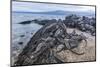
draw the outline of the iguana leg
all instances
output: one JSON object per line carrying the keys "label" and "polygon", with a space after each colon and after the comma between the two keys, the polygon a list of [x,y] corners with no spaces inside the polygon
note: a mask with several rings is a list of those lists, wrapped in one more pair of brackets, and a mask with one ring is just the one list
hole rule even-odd
{"label": "iguana leg", "polygon": [[72,52],[78,55],[83,55],[85,53],[85,49],[87,45],[87,40],[82,40],[81,43],[79,43],[78,47],[71,49],[69,50]]}

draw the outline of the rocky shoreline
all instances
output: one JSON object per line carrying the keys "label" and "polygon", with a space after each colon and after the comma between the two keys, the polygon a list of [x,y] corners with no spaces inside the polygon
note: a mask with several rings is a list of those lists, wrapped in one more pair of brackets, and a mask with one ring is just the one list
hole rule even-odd
{"label": "rocky shoreline", "polygon": [[[36,32],[37,33],[34,34],[31,32],[30,34],[31,34],[31,39],[30,38],[26,45],[24,45],[25,43],[21,41],[17,43],[21,46],[23,46],[23,48],[19,51],[19,53],[17,53],[15,59],[13,57],[12,60],[13,60],[12,67],[14,65],[16,66],[16,65],[18,66],[18,65],[21,65],[22,64],[22,65],[28,65],[29,64],[31,65],[31,64],[37,64],[38,63],[38,64],[43,64],[44,63],[45,64],[45,63],[62,63],[62,62],[75,62],[76,61],[77,62],[77,61],[94,61],[95,60],[95,35],[96,35],[96,19],[94,17],[93,18],[85,17],[84,15],[83,17],[80,17],[76,15],[70,15],[65,17],[65,19],[63,20],[62,19],[59,19],[57,20],[57,19],[51,19],[52,20],[44,19],[44,20],[34,19],[34,20],[24,21],[17,24],[21,24],[21,25],[27,25],[27,24],[36,23],[36,24],[43,25],[43,27]],[[74,41],[74,43],[77,42],[78,43],[77,41],[77,38],[81,33],[83,33],[83,35],[81,35],[82,36],[81,39],[85,35],[87,39],[87,44],[88,46],[87,46],[85,51],[86,53],[82,55],[81,56],[80,55],[78,56],[76,54],[80,53],[80,54],[84,52],[83,49],[80,50],[78,49],[75,49],[73,51],[77,51],[76,54],[73,54],[73,52],[70,52],[71,51],[65,50],[65,48],[64,49],[62,49],[64,46],[62,45],[63,43],[62,42],[63,42],[63,39],[60,39],[60,38],[65,37],[67,36],[69,38],[69,36],[66,35],[71,35],[76,33],[78,35],[75,40],[71,39],[71,41]],[[44,49],[42,49],[42,47],[41,44],[46,43],[46,44],[50,44],[50,43],[53,45],[49,46],[48,47],[53,47],[51,51],[51,48],[50,48],[50,50],[48,50],[49,48],[47,48],[47,46],[45,46],[45,44],[43,45],[44,46]],[[55,41],[55,38],[53,38],[53,36],[55,34],[55,35],[58,35],[59,32],[62,32],[63,34],[60,33],[61,36],[60,38],[57,36],[58,37],[58,40],[56,40],[56,43],[54,42]],[[91,39],[90,37],[92,37],[93,38],[93,43],[92,44],[93,46],[91,46],[91,49],[90,49],[90,46],[89,46],[90,45],[91,41],[89,40],[89,38]],[[23,34],[19,36],[22,38],[26,37],[26,35]],[[58,41],[62,41],[62,42],[60,42],[60,46],[58,46],[58,47],[57,46],[54,47],[53,46],[59,44]],[[56,54],[54,53],[52,54],[52,51],[55,52],[55,51],[58,51],[59,53]],[[29,59],[29,57],[28,56],[30,56],[30,57],[32,56],[33,59],[35,60]],[[67,45],[67,49],[69,48],[70,50],[71,46],[69,46]],[[37,59],[34,59],[34,57],[33,56],[36,54],[37,57],[35,57],[35,58],[37,58]],[[76,45],[75,44],[72,44],[72,46],[76,47]],[[68,34],[65,34],[65,32],[67,30],[67,32]],[[47,56],[51,56],[51,58],[48,58]],[[56,32],[54,33],[54,30],[56,29]],[[65,56],[66,58],[65,60],[63,60]],[[65,55],[63,55],[63,52],[65,53]],[[44,59],[44,56],[46,57],[46,59]],[[47,52],[44,52],[45,49]],[[68,59],[68,57],[67,56],[69,56],[70,58]],[[73,31],[70,30],[71,28]],[[32,53],[35,53],[35,54],[32,54]],[[40,59],[39,62],[38,59]],[[53,32],[54,34],[52,35]],[[92,54],[91,51],[93,52]],[[88,37],[88,35],[90,36]],[[48,43],[46,43],[47,41]],[[91,50],[93,48],[93,50]],[[40,50],[40,52],[38,52]],[[78,59],[77,57],[79,57]],[[91,58],[89,59],[89,57]],[[73,58],[73,60],[71,58]],[[28,60],[29,62],[27,62]],[[39,46],[40,43],[40,46]],[[43,50],[43,53],[42,50]],[[69,55],[66,55],[69,54]],[[26,58],[26,59],[23,59]],[[87,58],[87,59],[84,59]],[[59,30],[57,31],[57,30]],[[76,30],[74,31],[74,30]],[[77,31],[77,30],[79,30]],[[48,40],[48,39],[50,39]],[[52,41],[52,40],[54,40]],[[82,52],[81,51],[82,50]],[[40,58],[40,57],[42,57]],[[50,60],[50,59],[52,59]],[[23,61],[25,61],[23,62]],[[60,23],[59,23],[60,22]],[[69,31],[68,30],[69,30]],[[70,31],[71,31],[71,32]],[[76,32],[75,31],[76,31]],[[56,32],[57,32],[57,33]],[[80,38],[80,37],[79,37]],[[59,39],[60,39],[60,40]],[[66,40],[66,39],[65,39]],[[23,45],[24,45],[24,46]],[[57,47],[57,48],[56,47]],[[41,49],[40,48],[41,48]],[[23,49],[23,50],[22,50]],[[35,50],[36,49],[36,50]],[[90,49],[90,50],[89,50]],[[60,51],[60,52],[59,51]],[[68,53],[67,53],[68,52]],[[90,52],[90,53],[89,53]],[[91,54],[90,53],[91,53]],[[57,55],[58,54],[58,55]],[[40,57],[39,57],[40,56]],[[59,57],[60,56],[60,57]],[[75,59],[76,59],[76,60]]]}
{"label": "rocky shoreline", "polygon": [[33,20],[20,22],[19,24],[25,24],[36,23],[40,25],[44,25],[48,23],[52,23],[57,22],[60,20],[61,22],[65,23],[66,26],[70,28],[77,28],[77,29],[82,31],[85,32],[89,33],[93,36],[97,35],[96,34],[95,31],[96,33],[96,21],[95,17],[90,18],[85,16],[80,17],[80,16],[75,15],[71,14],[73,15],[66,16],[64,20],[60,19],[56,20],[57,19],[52,19],[50,20],[46,19],[42,20],[36,19]]}

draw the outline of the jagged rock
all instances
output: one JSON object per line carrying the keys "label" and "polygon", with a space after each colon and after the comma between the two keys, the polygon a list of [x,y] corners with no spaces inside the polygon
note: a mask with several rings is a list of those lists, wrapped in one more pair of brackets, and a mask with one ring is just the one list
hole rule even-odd
{"label": "jagged rock", "polygon": [[[66,26],[62,23],[49,23],[47,24],[42,28],[38,31],[36,33],[31,39],[28,43],[27,45],[20,54],[19,53],[18,59],[15,63],[15,65],[28,65],[31,64],[29,65],[34,64],[51,63],[55,63],[55,62],[52,61],[56,61],[57,64],[59,62],[63,62],[61,60],[57,61],[55,60],[58,60],[55,56],[53,56],[52,52],[52,48],[56,47],[59,43],[56,41],[56,38],[59,36],[61,36],[61,34],[65,34],[66,32],[66,28],[63,28]],[[63,30],[63,32],[58,33],[60,34],[54,34],[56,33],[58,29]],[[50,55],[51,58],[49,58]],[[55,59],[53,58],[55,57]]]}
{"label": "jagged rock", "polygon": [[[64,50],[69,50],[73,52],[74,53],[78,54],[82,54],[85,52],[81,52],[85,47],[81,49],[80,47],[79,49],[80,42],[81,44],[84,39],[85,41],[85,36],[76,34],[76,33],[74,30],[72,33],[68,33],[67,30],[67,28],[65,24],[61,22],[63,21],[59,20],[58,22],[53,23],[49,23],[45,25],[33,35],[33,36],[20,54],[19,53],[18,59],[15,63],[15,65],[19,66],[24,65],[40,64],[51,63],[62,63],[63,61],[58,57],[56,52],[58,52]],[[55,49],[56,51],[53,50]]]}
{"label": "jagged rock", "polygon": [[45,25],[45,24],[53,22],[51,23],[54,23],[58,21],[55,19],[47,20],[49,19],[41,20],[36,19],[32,21],[34,21],[34,22],[41,25]]}
{"label": "jagged rock", "polygon": [[72,14],[73,15],[66,16],[65,21],[64,19],[64,24],[65,22],[66,26],[74,28],[78,26],[77,25],[79,22],[80,17],[76,15]]}
{"label": "jagged rock", "polygon": [[68,15],[70,16],[66,16],[65,20],[62,21],[67,25],[65,26],[72,28],[76,28],[80,30],[85,32],[88,31],[91,33],[95,32],[96,24],[96,19],[94,18],[90,18],[85,16],[81,17],[80,17],[76,15]]}

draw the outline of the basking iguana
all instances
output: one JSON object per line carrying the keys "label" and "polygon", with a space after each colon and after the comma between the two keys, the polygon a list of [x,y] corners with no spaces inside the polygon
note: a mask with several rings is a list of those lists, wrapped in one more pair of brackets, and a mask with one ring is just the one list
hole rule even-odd
{"label": "basking iguana", "polygon": [[[63,50],[63,49],[67,49],[73,52],[74,53],[78,54],[82,54],[84,53],[75,52],[75,47],[77,52],[77,47],[79,46],[79,42],[81,42],[81,41],[86,39],[84,37],[80,35],[80,36],[77,35],[75,40],[75,37],[74,35],[69,34],[68,34],[66,25],[62,22],[59,21],[59,22],[52,23],[48,23],[45,25],[39,30],[35,33],[25,47],[21,53],[19,54],[18,59],[15,63],[15,66],[31,65],[35,64],[39,64],[54,63],[60,63],[65,62],[61,60],[60,57],[57,56],[56,52],[59,52]],[[72,44],[75,43],[74,47],[73,48]],[[56,51],[52,50],[54,49],[58,50]],[[74,38],[72,38],[73,36],[74,36]],[[57,48],[61,47],[60,48],[60,49]]]}

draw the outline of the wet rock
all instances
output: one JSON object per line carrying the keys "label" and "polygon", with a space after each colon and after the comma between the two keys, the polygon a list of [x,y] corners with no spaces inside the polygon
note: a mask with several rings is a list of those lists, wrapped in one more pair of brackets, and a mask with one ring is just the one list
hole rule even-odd
{"label": "wet rock", "polygon": [[33,21],[24,21],[22,22],[18,23],[20,24],[24,24],[22,25],[29,24]]}
{"label": "wet rock", "polygon": [[20,35],[20,37],[24,37],[26,35]]}

